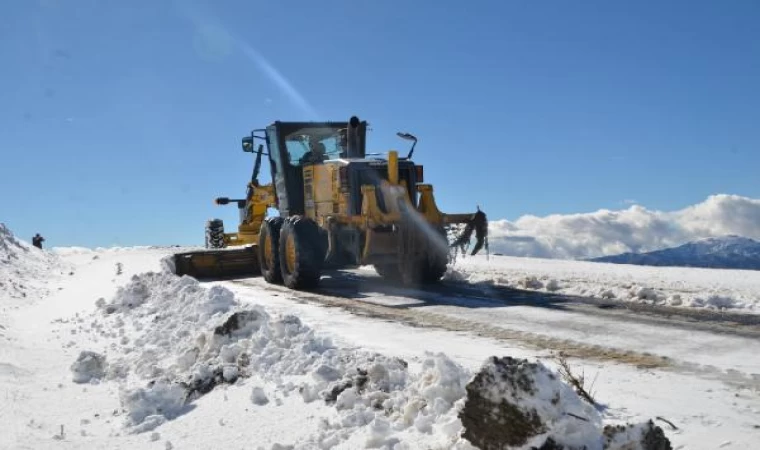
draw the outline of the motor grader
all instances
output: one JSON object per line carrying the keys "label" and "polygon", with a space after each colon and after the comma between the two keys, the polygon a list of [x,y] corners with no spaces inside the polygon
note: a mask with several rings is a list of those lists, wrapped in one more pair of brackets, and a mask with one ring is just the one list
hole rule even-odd
{"label": "motor grader", "polygon": [[[291,289],[308,289],[317,286],[323,270],[372,265],[382,277],[408,285],[415,285],[438,282],[445,273],[452,248],[465,248],[475,232],[476,242],[471,255],[487,245],[487,220],[483,211],[461,214],[445,214],[438,209],[431,184],[424,184],[424,168],[411,160],[418,139],[409,133],[398,133],[399,137],[413,142],[406,157],[400,157],[397,151],[389,151],[386,159],[366,152],[367,123],[354,116],[348,122],[275,122],[264,129],[256,130],[242,139],[243,150],[257,155],[245,199],[216,198],[218,205],[235,204],[240,211],[241,219],[236,233],[225,233],[219,219],[208,221],[206,228],[206,251],[175,254],[176,273],[202,277],[261,273],[267,282],[284,284]],[[273,183],[261,185],[258,180],[263,155],[267,155]],[[449,226],[461,227],[451,244],[447,237]],[[267,216],[269,208],[277,209],[279,215]],[[257,139],[263,142],[254,150]]]}

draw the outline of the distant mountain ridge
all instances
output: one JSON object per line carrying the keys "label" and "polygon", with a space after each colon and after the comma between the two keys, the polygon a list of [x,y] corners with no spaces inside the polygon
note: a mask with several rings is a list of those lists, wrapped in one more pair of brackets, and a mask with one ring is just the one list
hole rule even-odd
{"label": "distant mountain ridge", "polygon": [[655,266],[673,266],[736,269],[760,270],[760,242],[739,236],[730,235],[728,236],[702,239],[684,244],[680,246],[644,253],[625,253],[617,255],[594,258],[589,261],[622,264],[629,264]]}

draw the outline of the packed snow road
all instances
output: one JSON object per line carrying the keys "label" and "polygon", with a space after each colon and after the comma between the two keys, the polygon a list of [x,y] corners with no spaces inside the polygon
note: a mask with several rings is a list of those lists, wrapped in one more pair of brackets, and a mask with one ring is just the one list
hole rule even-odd
{"label": "packed snow road", "polygon": [[258,277],[224,282],[231,288],[250,288],[252,293],[262,289],[278,292],[297,302],[311,302],[324,306],[341,308],[352,313],[422,327],[432,327],[515,343],[542,352],[562,352],[572,357],[623,362],[636,366],[694,374],[706,378],[760,390],[760,359],[742,357],[760,351],[760,315],[673,307],[534,292],[493,285],[482,286],[453,281],[422,289],[410,289],[392,286],[368,270],[338,271],[324,277],[319,288],[309,293],[295,293],[282,287],[269,285]]}

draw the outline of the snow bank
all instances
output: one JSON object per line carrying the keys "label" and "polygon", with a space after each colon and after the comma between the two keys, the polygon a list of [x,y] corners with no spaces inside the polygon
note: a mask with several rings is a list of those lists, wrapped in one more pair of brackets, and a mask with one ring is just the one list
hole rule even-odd
{"label": "snow bank", "polygon": [[0,299],[8,298],[15,299],[28,298],[38,298],[47,294],[46,283],[53,276],[57,276],[64,272],[68,273],[67,268],[58,257],[48,252],[36,248],[26,242],[15,237],[11,231],[4,224],[0,222]]}
{"label": "snow bank", "polygon": [[[336,347],[328,337],[320,336],[294,316],[271,317],[262,307],[239,304],[230,291],[220,286],[205,289],[194,279],[163,272],[137,275],[108,302],[98,301],[101,319],[92,325],[119,343],[117,355],[109,355],[108,378],[126,381],[121,399],[128,414],[127,426],[134,431],[146,431],[177,415],[179,403],[191,402],[221,383],[231,383],[252,376],[276,386],[278,392],[299,394],[306,403],[321,401],[340,412],[342,419],[329,425],[314,441],[314,445],[344,440],[348,429],[371,427],[370,440],[377,443],[387,442],[396,431],[410,428],[429,433],[439,422],[450,422],[455,419],[454,402],[462,398],[469,373],[442,355],[431,355],[423,362],[421,374],[412,375],[404,361],[372,353]],[[262,391],[253,389],[252,402],[259,405],[268,403]],[[449,426],[448,440],[455,438],[457,429]],[[132,336],[132,341],[118,337]],[[147,379],[151,386],[143,387]]]}
{"label": "snow bank", "polygon": [[[98,312],[91,325],[101,336],[111,340],[104,377],[122,384],[120,399],[126,412],[125,427],[132,432],[147,432],[191,410],[193,401],[224,383],[251,383],[250,401],[253,408],[267,408],[277,404],[282,396],[293,396],[308,404],[317,404],[333,413],[324,415],[318,432],[297,446],[305,448],[331,448],[338,445],[347,448],[414,448],[422,435],[426,446],[466,449],[473,448],[462,436],[468,424],[482,420],[472,415],[463,416],[472,386],[473,374],[442,354],[426,354],[419,364],[411,367],[406,361],[359,349],[336,346],[329,337],[319,335],[294,315],[273,316],[260,306],[240,303],[229,290],[221,286],[203,287],[195,279],[162,272],[136,275],[107,302],[102,299],[97,302]],[[588,448],[599,448],[601,421],[594,409],[581,403],[572,391],[542,366],[536,364],[532,384],[538,387],[538,395],[518,397],[521,408],[539,410],[548,432],[576,434],[560,442],[581,442],[587,445],[591,436],[596,440]],[[489,389],[491,399],[506,395],[505,386],[494,378]],[[579,423],[567,417],[565,409],[589,417],[590,423]],[[557,394],[561,400],[560,404],[549,405]]]}
{"label": "snow bank", "polygon": [[134,426],[133,432],[140,432],[151,431],[168,420],[178,417],[186,409],[186,392],[183,386],[163,380],[151,383],[145,388],[141,387],[122,391],[120,397],[121,401],[128,413],[127,421]]}
{"label": "snow bank", "polygon": [[172,274],[176,273],[176,265],[174,255],[168,255],[161,258],[160,261],[161,270],[164,272],[172,273]]}
{"label": "snow bank", "polygon": [[73,246],[68,247],[54,247],[50,249],[55,254],[61,256],[84,255],[92,255],[96,254],[96,251],[90,248],[85,247]]}
{"label": "snow bank", "polygon": [[88,255],[105,254],[134,253],[139,253],[148,250],[175,250],[182,247],[183,250],[198,249],[201,247],[158,246],[135,246],[123,247],[119,246],[103,247],[97,247],[93,248],[77,246],[69,246],[65,247],[52,247],[50,251],[60,256]]}
{"label": "snow bank", "polygon": [[651,303],[660,305],[725,310],[730,309],[750,313],[760,313],[760,271],[667,267],[652,267],[560,260],[499,256],[479,256],[459,258],[446,275],[446,279],[488,285],[496,285],[566,295]]}

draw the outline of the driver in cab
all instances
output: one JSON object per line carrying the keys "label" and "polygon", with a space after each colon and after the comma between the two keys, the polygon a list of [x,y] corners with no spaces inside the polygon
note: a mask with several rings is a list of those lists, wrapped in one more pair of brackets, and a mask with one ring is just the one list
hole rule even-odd
{"label": "driver in cab", "polygon": [[304,155],[302,159],[303,163],[309,163],[314,164],[323,162],[327,157],[326,152],[326,148],[324,144],[320,142],[309,143],[310,150],[306,153]]}

